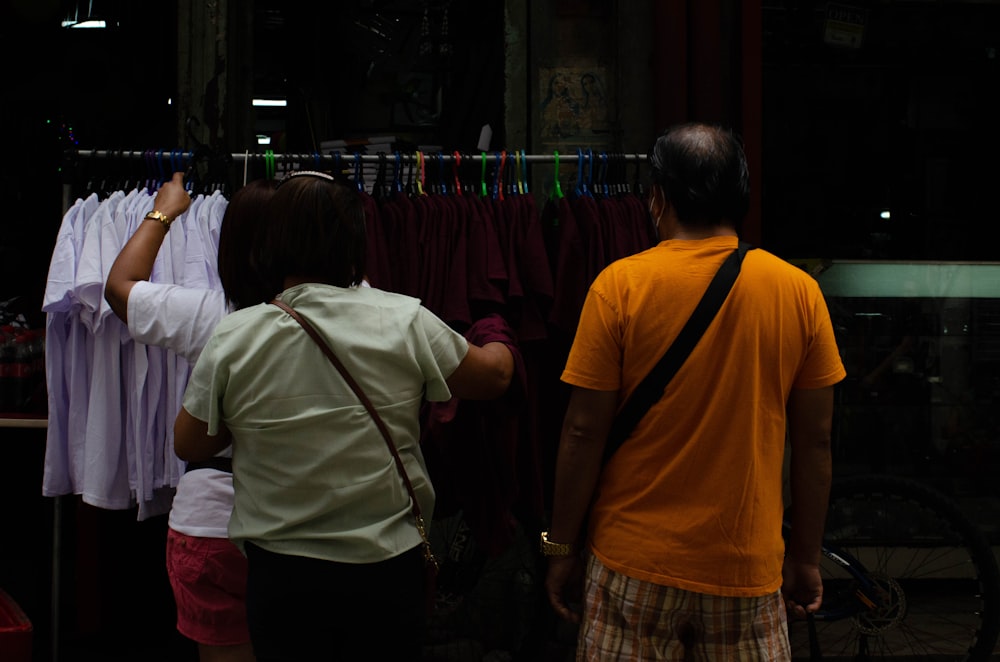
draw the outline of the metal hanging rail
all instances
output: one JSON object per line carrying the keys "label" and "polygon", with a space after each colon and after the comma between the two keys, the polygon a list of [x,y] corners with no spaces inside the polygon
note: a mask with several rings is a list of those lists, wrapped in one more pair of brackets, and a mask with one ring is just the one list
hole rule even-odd
{"label": "metal hanging rail", "polygon": [[[409,162],[421,158],[442,159],[447,162],[454,160],[454,152],[386,152],[382,154],[340,153],[334,151],[325,153],[281,153],[259,152],[235,152],[228,155],[234,161],[247,161],[272,159],[283,162],[315,162],[330,163],[338,161],[353,161],[359,158],[364,162],[378,163],[382,159],[394,159],[398,156],[402,161]],[[604,156],[631,161],[643,162],[648,158],[648,154],[611,152],[597,152],[588,149],[581,154],[568,152],[563,153],[529,154],[517,151],[506,151],[506,157],[513,160],[519,156],[521,160],[530,163],[554,163],[556,159],[567,162],[575,158],[584,160],[599,159]],[[196,152],[189,150],[124,150],[80,149],[71,150],[71,154],[85,158],[172,159],[191,159]],[[485,158],[491,160],[498,158],[504,152],[498,151],[459,154],[461,160],[471,159],[475,161]]]}

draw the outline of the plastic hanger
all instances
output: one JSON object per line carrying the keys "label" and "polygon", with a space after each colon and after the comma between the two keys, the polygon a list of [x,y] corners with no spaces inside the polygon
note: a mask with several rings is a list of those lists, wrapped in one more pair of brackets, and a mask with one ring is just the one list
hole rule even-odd
{"label": "plastic hanger", "polygon": [[518,152],[516,149],[512,154],[508,154],[506,160],[506,165],[504,169],[504,178],[506,182],[506,188],[508,195],[512,196],[519,195],[518,186],[519,188],[519,167]]}
{"label": "plastic hanger", "polygon": [[385,152],[378,152],[378,164],[375,177],[373,184],[372,195],[378,199],[382,199],[386,197],[386,184],[385,180],[387,171],[387,160]]}
{"label": "plastic hanger", "polygon": [[167,178],[164,165],[163,155],[164,151],[163,149],[159,149],[156,154],[156,161],[155,159],[158,175],[158,183],[157,188],[165,182]]}
{"label": "plastic hanger", "polygon": [[578,159],[577,170],[577,182],[575,190],[575,193],[578,197],[587,195],[586,182],[584,175],[584,156],[582,148],[577,148]]}
{"label": "plastic hanger", "polygon": [[266,149],[264,154],[265,174],[266,179],[271,180],[275,178],[274,152],[270,149]]}
{"label": "plastic hanger", "polygon": [[415,194],[416,190],[414,184],[414,171],[417,158],[416,154],[415,154],[407,158],[407,180],[405,186],[405,192],[411,196]]}
{"label": "plastic hanger", "polygon": [[521,176],[521,151],[516,150],[514,154],[514,167],[515,175],[513,179],[514,181],[514,192],[519,195],[523,194],[523,184]]}
{"label": "plastic hanger", "polygon": [[453,168],[454,190],[456,195],[461,196],[462,194],[462,186],[459,174],[460,166],[462,158],[459,152],[456,149],[453,153],[453,159],[452,164]]}
{"label": "plastic hanger", "polygon": [[442,194],[449,194],[449,186],[445,175],[444,160],[444,155],[440,151],[436,153],[436,158],[438,165],[439,192]]}
{"label": "plastic hanger", "polygon": [[520,163],[520,174],[519,183],[523,194],[529,194],[527,162],[527,158],[524,150],[523,149],[519,151],[521,156]]}
{"label": "plastic hanger", "polygon": [[608,183],[608,154],[605,152],[601,152],[599,156],[600,162],[598,176],[598,180],[601,192],[606,197],[610,197],[610,189]]}
{"label": "plastic hanger", "polygon": [[553,186],[549,196],[549,200],[559,200],[565,197],[561,188],[559,170],[559,153],[556,149],[553,153],[554,157],[554,163]]}
{"label": "plastic hanger", "polygon": [[354,172],[356,185],[359,192],[364,192],[366,187],[365,186],[363,167],[363,160],[360,152],[354,152]]}
{"label": "plastic hanger", "polygon": [[486,151],[481,151],[481,172],[480,181],[481,197],[488,197],[488,191],[486,181],[487,155]]}
{"label": "plastic hanger", "polygon": [[400,152],[396,151],[394,154],[395,163],[393,173],[393,190],[398,193],[403,192],[403,186],[401,176],[402,175],[401,156]]}
{"label": "plastic hanger", "polygon": [[155,191],[154,183],[156,179],[155,174],[154,152],[150,149],[144,151],[144,159],[146,167],[145,188],[151,196]]}
{"label": "plastic hanger", "polygon": [[418,195],[426,195],[424,188],[425,176],[425,161],[423,153],[417,150],[416,155],[418,167],[417,191]]}
{"label": "plastic hanger", "polygon": [[586,167],[586,181],[585,190],[588,196],[593,197],[594,187],[594,160],[592,148],[588,148],[586,152],[586,157],[585,161]]}
{"label": "plastic hanger", "polygon": [[505,150],[495,154],[496,162],[496,167],[492,195],[493,199],[503,200],[503,177],[502,179],[503,170],[506,164],[506,152]]}

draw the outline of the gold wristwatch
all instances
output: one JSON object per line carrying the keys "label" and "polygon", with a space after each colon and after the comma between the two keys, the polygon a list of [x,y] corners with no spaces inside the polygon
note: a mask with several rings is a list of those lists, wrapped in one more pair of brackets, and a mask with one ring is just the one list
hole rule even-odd
{"label": "gold wristwatch", "polygon": [[556,543],[548,540],[548,531],[541,532],[540,550],[543,555],[548,557],[553,556],[568,556],[574,554],[574,545],[567,543]]}
{"label": "gold wristwatch", "polygon": [[168,231],[173,220],[169,216],[158,210],[154,210],[149,212],[144,216],[144,220],[154,220],[159,221]]}

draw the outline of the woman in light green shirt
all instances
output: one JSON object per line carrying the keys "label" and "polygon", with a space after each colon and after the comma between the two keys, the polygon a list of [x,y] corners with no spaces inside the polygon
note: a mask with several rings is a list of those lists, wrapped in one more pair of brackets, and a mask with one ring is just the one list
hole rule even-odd
{"label": "woman in light green shirt", "polygon": [[[256,660],[359,659],[419,659],[425,599],[421,539],[413,518],[409,495],[373,419],[348,385],[295,320],[275,305],[261,304],[232,313],[219,323],[193,370],[175,426],[175,451],[185,461],[205,460],[232,442],[235,501],[228,534],[249,558],[248,617]],[[318,172],[299,172],[283,180],[268,207],[269,225],[257,250],[279,298],[313,324],[364,391],[388,427],[424,514],[433,512],[434,495],[419,447],[419,411],[423,400],[488,399],[504,394],[513,373],[513,356],[502,342],[475,347],[411,297],[358,286],[365,274],[365,223],[362,202],[355,186]]]}

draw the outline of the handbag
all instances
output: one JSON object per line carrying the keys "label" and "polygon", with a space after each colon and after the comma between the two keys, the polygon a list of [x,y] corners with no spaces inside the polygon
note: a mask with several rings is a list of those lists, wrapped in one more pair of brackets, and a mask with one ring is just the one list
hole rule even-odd
{"label": "handbag", "polygon": [[661,399],[666,387],[700,339],[727,297],[740,271],[743,258],[748,250],[752,249],[750,244],[740,241],[738,246],[726,259],[719,268],[686,324],[659,361],[636,388],[613,421],[606,444],[603,459],[604,465],[627,438],[652,405]]}
{"label": "handbag", "polygon": [[386,425],[369,399],[328,345],[309,322],[290,306],[277,299],[273,299],[270,303],[282,309],[298,322],[320,348],[351,388],[370,414],[387,445],[411,500],[411,508],[416,525],[421,538],[425,562],[426,595],[429,611],[433,605],[437,574],[439,570],[439,564],[432,551],[425,522],[411,482]]}

